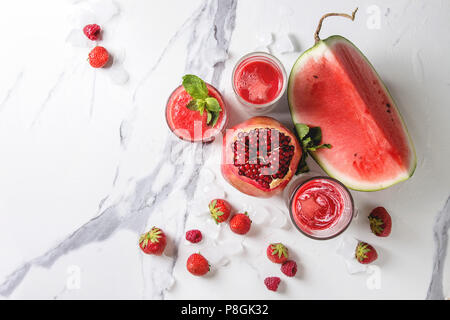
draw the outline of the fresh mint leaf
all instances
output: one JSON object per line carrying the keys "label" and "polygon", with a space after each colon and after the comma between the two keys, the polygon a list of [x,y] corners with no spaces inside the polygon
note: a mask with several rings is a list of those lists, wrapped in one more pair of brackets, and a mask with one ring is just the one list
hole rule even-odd
{"label": "fresh mint leaf", "polygon": [[[306,160],[307,156],[303,157],[302,155],[302,157],[297,168],[296,175],[303,173],[306,173],[310,171],[310,170],[306,162]],[[308,154],[306,153],[305,153],[306,155]]]}
{"label": "fresh mint leaf", "polygon": [[197,100],[193,99],[186,105],[187,108],[191,110],[196,111],[198,110],[198,107]]}
{"label": "fresh mint leaf", "polygon": [[202,117],[206,109],[207,115],[207,120],[206,124],[214,127],[219,119],[220,113],[222,109],[217,99],[209,96],[209,92],[206,84],[203,80],[198,77],[194,75],[189,74],[184,76],[182,84],[187,93],[193,98],[186,106],[188,109],[199,112]]}
{"label": "fresh mint leaf", "polygon": [[208,90],[206,84],[203,80],[196,76],[194,75],[188,74],[184,76],[183,75],[183,79],[182,84],[184,88],[193,99],[206,99],[208,96]]}
{"label": "fresh mint leaf", "polygon": [[315,146],[320,144],[322,139],[322,132],[320,127],[311,127],[309,131],[309,135],[311,138]]}
{"label": "fresh mint leaf", "polygon": [[216,124],[219,118],[220,114],[220,112],[212,112],[212,118],[211,125],[213,128]]}
{"label": "fresh mint leaf", "polygon": [[212,119],[212,113],[209,111],[207,111],[207,123],[206,121],[207,125],[209,125]]}
{"label": "fresh mint leaf", "polygon": [[303,140],[309,132],[310,128],[305,124],[295,124],[296,130],[301,141],[302,140]]}
{"label": "fresh mint leaf", "polygon": [[315,151],[319,149],[324,148],[330,149],[333,147],[329,144],[320,144],[322,145],[315,146],[308,148],[308,151]]}
{"label": "fresh mint leaf", "polygon": [[306,148],[308,148],[312,146],[312,141],[310,137],[307,137],[303,139],[302,142],[303,146]]}
{"label": "fresh mint leaf", "polygon": [[306,161],[308,154],[308,152],[312,152],[322,148],[326,148],[330,149],[332,148],[331,144],[321,144],[322,136],[322,132],[320,127],[310,127],[305,124],[295,124],[296,132],[301,144],[302,149],[303,153],[298,166],[296,174],[304,173],[309,171]]}
{"label": "fresh mint leaf", "polygon": [[205,99],[207,107],[206,107],[209,111],[214,112],[218,112],[222,111],[222,110],[219,103],[217,99],[213,97],[209,97]]}
{"label": "fresh mint leaf", "polygon": [[206,106],[206,104],[205,100],[200,99],[196,99],[196,102],[198,106],[198,109],[196,109],[202,112],[200,113],[202,113]]}

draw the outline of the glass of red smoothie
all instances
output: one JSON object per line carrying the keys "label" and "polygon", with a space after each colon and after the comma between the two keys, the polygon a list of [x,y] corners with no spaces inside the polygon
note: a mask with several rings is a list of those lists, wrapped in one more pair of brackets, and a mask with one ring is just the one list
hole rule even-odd
{"label": "glass of red smoothie", "polygon": [[180,139],[192,142],[212,142],[219,133],[224,130],[227,122],[227,113],[225,103],[219,91],[210,84],[205,84],[208,90],[209,96],[216,98],[222,110],[214,126],[208,125],[207,122],[207,112],[204,112],[202,116],[200,112],[187,108],[188,103],[193,99],[187,92],[182,85],[178,87],[173,91],[168,100],[166,106],[166,121],[171,131]]}
{"label": "glass of red smoothie", "polygon": [[298,230],[307,236],[314,239],[323,240],[330,239],[342,233],[349,225],[353,218],[355,209],[353,199],[348,189],[342,183],[335,179],[324,176],[317,176],[309,178],[297,180],[287,191],[287,200],[292,221]]}
{"label": "glass of red smoothie", "polygon": [[248,112],[255,114],[263,114],[273,109],[282,96],[286,89],[287,83],[287,77],[286,72],[281,62],[275,57],[267,53],[261,52],[255,52],[243,56],[235,65],[232,75],[232,83],[234,91],[238,99],[246,108]]}

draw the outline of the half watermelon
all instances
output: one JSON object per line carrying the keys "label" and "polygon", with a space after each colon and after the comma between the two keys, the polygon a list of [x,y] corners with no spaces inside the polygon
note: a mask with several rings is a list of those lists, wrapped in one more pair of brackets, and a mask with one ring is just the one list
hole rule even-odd
{"label": "half watermelon", "polygon": [[333,36],[321,41],[317,36],[315,46],[308,50],[299,57],[291,71],[288,87],[288,97],[291,114],[294,122],[321,127],[323,141],[332,145],[332,149],[320,149],[310,153],[322,168],[331,176],[339,180],[349,188],[362,191],[375,191],[389,187],[412,176],[416,166],[416,157],[412,141],[394,101],[372,66],[356,46],[342,36]]}

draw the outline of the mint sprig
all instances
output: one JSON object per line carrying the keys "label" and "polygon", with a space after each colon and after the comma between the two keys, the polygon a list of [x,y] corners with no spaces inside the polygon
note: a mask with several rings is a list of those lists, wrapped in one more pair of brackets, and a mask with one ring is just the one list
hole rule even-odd
{"label": "mint sprig", "polygon": [[187,93],[193,98],[186,107],[191,110],[195,111],[199,111],[202,117],[205,110],[207,113],[207,125],[214,127],[218,120],[220,113],[222,110],[218,101],[216,98],[210,96],[205,82],[200,78],[194,75],[188,74],[183,77],[182,84]]}
{"label": "mint sprig", "polygon": [[306,161],[307,155],[308,157],[308,152],[315,151],[322,148],[326,148],[331,149],[333,145],[329,144],[321,144],[322,138],[322,132],[320,127],[310,127],[305,124],[300,124],[296,123],[295,125],[296,131],[300,141],[303,151],[296,174],[304,173],[309,171]]}

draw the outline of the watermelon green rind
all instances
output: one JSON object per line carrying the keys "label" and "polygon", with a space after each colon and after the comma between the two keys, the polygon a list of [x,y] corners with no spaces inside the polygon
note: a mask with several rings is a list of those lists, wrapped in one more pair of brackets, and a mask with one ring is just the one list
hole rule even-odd
{"label": "watermelon green rind", "polygon": [[[398,108],[397,110],[402,127],[407,136],[411,153],[411,160],[408,172],[404,174],[404,175],[376,186],[372,185],[360,184],[350,181],[348,181],[338,173],[336,173],[324,163],[320,159],[316,154],[316,152],[309,152],[314,159],[328,175],[342,182],[351,189],[359,191],[376,191],[384,189],[408,179],[414,174],[417,164],[417,160],[416,153],[413,142]],[[294,106],[293,91],[292,87],[294,82],[294,78],[301,67],[303,62],[307,60],[306,58],[310,57],[332,45],[335,41],[342,41],[354,47],[364,59],[378,78],[385,92],[394,103],[396,105],[388,89],[385,87],[378,74],[364,54],[349,40],[339,35],[333,35],[324,40],[320,40],[317,44],[304,52],[296,61],[290,73],[288,84],[288,101],[291,114],[294,120]]]}

